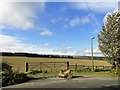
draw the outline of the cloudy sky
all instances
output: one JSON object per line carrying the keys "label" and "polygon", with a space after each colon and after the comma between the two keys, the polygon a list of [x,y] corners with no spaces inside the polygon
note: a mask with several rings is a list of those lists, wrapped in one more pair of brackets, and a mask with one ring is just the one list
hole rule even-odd
{"label": "cloudy sky", "polygon": [[0,51],[13,52],[25,52],[43,54],[49,54],[70,55],[90,55],[90,40],[94,35],[95,39],[93,40],[94,44],[94,55],[98,55],[97,56],[101,55],[101,54],[98,48],[98,43],[97,36],[100,30],[102,25],[105,20],[106,15],[109,13],[117,11],[118,5],[118,0],[114,0],[114,2],[97,2],[97,0],[94,0],[94,2],[84,2],[86,1],[78,2],[45,2],[45,0],[42,0],[42,2],[6,2],[8,3],[2,2],[1,4],[2,8],[0,8],[0,32]]}

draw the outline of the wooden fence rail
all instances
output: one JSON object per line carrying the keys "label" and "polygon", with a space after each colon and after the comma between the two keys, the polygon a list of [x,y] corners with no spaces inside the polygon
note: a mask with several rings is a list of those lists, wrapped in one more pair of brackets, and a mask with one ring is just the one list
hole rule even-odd
{"label": "wooden fence rail", "polygon": [[[72,70],[79,70],[85,68],[93,69],[92,68],[93,66],[87,66],[83,65],[73,64],[74,65],[69,65],[69,68]],[[111,69],[113,67],[111,66],[94,66],[94,70],[95,69]]]}
{"label": "wooden fence rail", "polygon": [[[56,70],[67,69],[76,70],[80,70],[86,68],[92,69],[92,66],[86,66],[84,65],[72,64],[73,65],[69,64],[68,60],[67,62],[26,62],[25,65],[25,70],[26,72],[34,70],[40,70],[38,71],[49,70]],[[111,69],[111,66],[94,66],[94,69]]]}

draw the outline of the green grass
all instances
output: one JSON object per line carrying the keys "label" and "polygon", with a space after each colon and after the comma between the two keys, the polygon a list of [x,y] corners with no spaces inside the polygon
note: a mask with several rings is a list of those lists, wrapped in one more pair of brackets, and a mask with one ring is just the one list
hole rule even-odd
{"label": "green grass", "polygon": [[83,72],[75,71],[73,72],[73,76],[117,76],[117,78],[120,74],[120,71],[116,70],[109,70],[107,71],[103,71],[93,72],[95,71]]}
{"label": "green grass", "polygon": [[[72,72],[74,77],[77,76],[91,76],[89,77],[94,76],[111,76],[118,77],[118,74],[113,73],[118,71],[106,71],[92,72],[94,71],[88,72],[82,72],[74,71]],[[43,79],[50,78],[58,76],[58,72],[54,73],[50,74],[52,73],[45,73],[47,74],[41,73],[42,74],[38,73],[33,75],[32,74],[28,74],[28,77],[30,77],[39,79]]]}
{"label": "green grass", "polygon": [[[92,71],[88,69],[86,69],[82,70],[72,71],[74,77],[75,76],[116,76],[120,75],[120,71],[116,70],[104,69],[103,69]],[[48,78],[58,76],[59,72],[60,71],[56,71],[52,70],[54,71],[49,71],[45,72],[47,71],[38,72],[34,71],[37,73],[31,74],[29,72],[28,76],[29,75],[36,78]],[[33,70],[32,72],[34,72]]]}
{"label": "green grass", "polygon": [[28,77],[40,79],[44,79],[48,78],[55,77],[58,75],[59,71],[54,70],[48,71],[35,71],[37,70],[29,72],[27,74]]}
{"label": "green grass", "polygon": [[105,72],[103,71],[99,72],[85,72],[77,73],[73,74],[75,75],[88,76],[110,76],[110,72],[108,71]]}

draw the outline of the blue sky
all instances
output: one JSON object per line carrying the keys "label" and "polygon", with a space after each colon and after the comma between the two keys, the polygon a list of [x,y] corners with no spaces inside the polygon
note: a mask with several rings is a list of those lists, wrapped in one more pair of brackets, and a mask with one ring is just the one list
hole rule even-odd
{"label": "blue sky", "polygon": [[94,42],[94,54],[97,55],[101,55],[100,50],[99,52],[98,45],[97,36],[99,32],[107,14],[116,10],[117,8],[117,2],[65,2],[30,2],[21,2],[23,3],[17,2],[13,2],[5,4],[7,3],[2,4],[3,9],[1,9],[2,15],[2,20],[0,27],[1,31],[0,36],[2,39],[0,43],[2,45],[0,49],[1,51],[14,52],[26,52],[42,54],[50,54],[79,55],[89,55],[90,53],[90,40],[93,35],[95,38],[93,42]]}

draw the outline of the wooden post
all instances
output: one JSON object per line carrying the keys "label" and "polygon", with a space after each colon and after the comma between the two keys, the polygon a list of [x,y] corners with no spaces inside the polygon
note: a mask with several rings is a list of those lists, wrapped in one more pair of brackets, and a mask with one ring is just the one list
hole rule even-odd
{"label": "wooden post", "polygon": [[75,64],[75,70],[77,70],[77,64]]}
{"label": "wooden post", "polygon": [[42,62],[40,62],[40,69],[42,72]]}
{"label": "wooden post", "polygon": [[88,68],[90,68],[89,65]]}
{"label": "wooden post", "polygon": [[28,70],[28,64],[27,62],[25,67],[26,73]]}
{"label": "wooden post", "polygon": [[103,68],[104,70],[104,65]]}
{"label": "wooden post", "polygon": [[96,68],[94,69],[97,69],[97,65]]}
{"label": "wooden post", "polygon": [[40,65],[39,68],[41,72],[41,63],[40,61]]}
{"label": "wooden post", "polygon": [[69,68],[69,61],[67,61],[67,71]]}
{"label": "wooden post", "polygon": [[55,69],[55,61],[54,63],[54,71]]}

